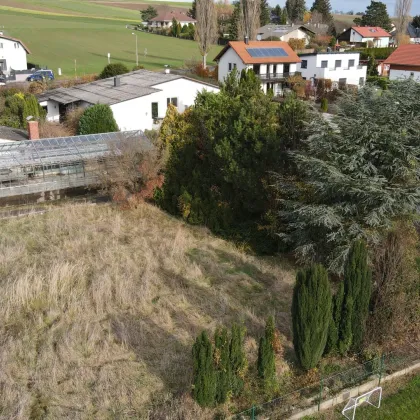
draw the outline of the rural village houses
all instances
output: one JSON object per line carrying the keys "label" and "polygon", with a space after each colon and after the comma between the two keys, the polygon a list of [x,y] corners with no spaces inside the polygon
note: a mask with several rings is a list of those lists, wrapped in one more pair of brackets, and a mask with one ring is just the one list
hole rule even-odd
{"label": "rural village houses", "polygon": [[2,73],[8,76],[14,70],[27,70],[27,55],[30,54],[30,51],[21,40],[6,36],[0,31],[0,74]]}
{"label": "rural village houses", "polygon": [[215,59],[219,64],[218,76],[219,82],[223,82],[226,77],[232,70],[236,69],[239,73],[243,70],[253,70],[256,75],[261,79],[262,88],[265,93],[271,88],[276,95],[281,93],[288,78],[296,73],[298,64],[301,60],[288,44],[287,42],[279,41],[246,41],[232,41],[227,44]]}
{"label": "rural village houses", "polygon": [[386,31],[382,28],[378,27],[361,27],[353,26],[345,31],[337,37],[337,41],[340,42],[344,41],[348,43],[357,47],[361,47],[365,46],[371,42],[373,47],[388,47],[390,43],[391,35]]}
{"label": "rural village houses", "polygon": [[219,87],[210,84],[174,74],[161,73],[144,70],[139,70],[113,78],[109,78],[69,88],[60,88],[48,91],[38,96],[38,101],[47,111],[47,121],[58,121],[63,118],[66,112],[73,107],[88,107],[97,103],[109,105],[120,130],[124,131],[133,130],[143,130],[155,128],[157,121],[164,118],[169,104],[173,104],[181,112],[193,104],[198,93],[204,90],[211,92],[219,92]]}
{"label": "rural village houses", "polygon": [[389,66],[389,76],[390,80],[402,79],[411,77],[420,82],[420,44],[408,44],[399,46],[385,61],[385,65]]}
{"label": "rural village houses", "polygon": [[263,40],[272,37],[277,37],[281,41],[287,42],[291,39],[305,39],[306,43],[310,42],[312,36],[315,36],[315,32],[302,25],[282,25],[268,24],[258,29],[257,33],[261,38]]}
{"label": "rural village houses", "polygon": [[180,23],[181,27],[185,25],[192,24],[194,25],[198,22],[193,18],[189,17],[186,13],[177,11],[172,11],[168,10],[170,11],[165,11],[161,12],[155,17],[148,21],[148,29],[163,28],[170,28],[172,25],[174,17],[178,23]]}

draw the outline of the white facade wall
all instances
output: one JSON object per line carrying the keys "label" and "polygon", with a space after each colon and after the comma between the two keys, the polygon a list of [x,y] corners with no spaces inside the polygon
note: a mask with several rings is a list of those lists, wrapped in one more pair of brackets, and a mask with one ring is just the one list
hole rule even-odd
{"label": "white facade wall", "polygon": [[27,70],[27,53],[23,46],[19,42],[7,39],[1,38],[0,36],[0,60],[6,60],[6,69],[2,72],[9,76],[11,70]]}
{"label": "white facade wall", "polygon": [[420,69],[419,71],[401,70],[396,70],[391,68],[390,71],[389,76],[390,80],[409,79],[407,78],[413,77],[416,81],[420,82]]}
{"label": "white facade wall", "polygon": [[[363,77],[363,84],[366,80],[367,74],[367,66],[359,66],[360,56],[358,53],[350,54],[333,54],[320,54],[304,56],[300,57],[307,62],[307,68],[302,68],[302,63],[298,63],[298,67],[297,71],[302,73],[302,77],[308,80],[314,77],[318,79],[321,78],[330,79],[335,82],[339,82],[342,79],[346,79],[346,84],[359,85]],[[341,67],[335,68],[336,60],[341,60]],[[323,60],[329,62],[326,68],[321,68]],[[354,66],[349,67],[350,60],[354,60]]]}
{"label": "white facade wall", "polygon": [[158,118],[160,119],[165,117],[167,109],[167,98],[177,98],[177,107],[179,112],[183,112],[187,108],[193,105],[196,97],[198,93],[204,90],[215,93],[219,92],[219,88],[206,85],[193,81],[185,79],[178,79],[153,86],[154,88],[163,90],[158,92],[142,97],[112,105],[111,106],[115,119],[121,131],[153,129],[152,107],[152,103],[158,103]]}
{"label": "white facade wall", "polygon": [[[168,28],[172,26],[172,21],[150,21],[148,26],[151,28]],[[194,25],[197,23],[194,21],[176,21],[180,23],[181,27],[182,27],[191,23]]]}
{"label": "white facade wall", "polygon": [[239,73],[244,69],[252,68],[252,64],[251,66],[244,64],[242,60],[233,49],[234,48],[229,48],[222,56],[219,61],[218,66],[218,78],[219,82],[223,82],[231,70],[229,70],[229,64],[231,64],[232,71],[236,64],[236,68]]}
{"label": "white facade wall", "polygon": [[390,38],[388,37],[384,37],[376,38],[372,36],[373,37],[363,37],[357,32],[352,29],[351,28],[350,39],[350,43],[364,43],[369,41],[373,42],[375,47],[388,47],[389,45]]}

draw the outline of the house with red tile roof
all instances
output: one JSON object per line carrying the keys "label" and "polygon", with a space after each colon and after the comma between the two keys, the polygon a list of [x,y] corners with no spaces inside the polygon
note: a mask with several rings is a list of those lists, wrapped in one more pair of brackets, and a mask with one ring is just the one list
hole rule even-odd
{"label": "house with red tile roof", "polygon": [[7,36],[0,32],[0,74],[2,73],[8,76],[13,70],[27,70],[27,54],[30,54],[30,51],[21,40]]}
{"label": "house with red tile roof", "polygon": [[156,17],[151,19],[148,23],[148,28],[168,28],[172,26],[173,19],[175,18],[178,23],[180,23],[181,27],[185,25],[192,24],[194,25],[198,22],[193,18],[187,16],[186,12],[182,12],[174,10],[167,10],[159,13]]}
{"label": "house with red tile roof", "polygon": [[348,29],[336,38],[340,42],[344,41],[352,45],[358,46],[364,46],[371,43],[373,44],[373,47],[388,47],[392,36],[386,31],[380,27],[359,27],[355,26]]}
{"label": "house with red tile roof", "polygon": [[411,77],[420,82],[420,44],[408,44],[399,46],[385,61],[385,65],[389,66],[389,78],[392,80],[402,79]]}
{"label": "house with red tile roof", "polygon": [[242,70],[253,70],[256,75],[260,78],[263,89],[266,93],[269,88],[276,94],[280,94],[288,78],[297,72],[297,65],[301,60],[288,44],[287,42],[281,41],[248,41],[246,38],[245,41],[230,41],[214,59],[218,64],[218,74],[219,82],[223,82],[230,72],[236,69],[239,75]]}

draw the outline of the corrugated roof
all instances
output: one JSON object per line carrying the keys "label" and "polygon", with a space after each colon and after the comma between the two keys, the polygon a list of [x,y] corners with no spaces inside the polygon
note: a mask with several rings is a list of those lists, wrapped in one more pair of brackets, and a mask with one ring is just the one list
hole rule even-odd
{"label": "corrugated roof", "polygon": [[362,37],[367,38],[390,37],[391,37],[391,35],[381,27],[370,27],[368,26],[364,27],[359,27],[355,26],[350,29],[352,29],[360,34]]}
{"label": "corrugated roof", "polygon": [[[229,48],[233,48],[245,65],[246,64],[262,64],[293,63],[301,62],[301,60],[288,44],[287,42],[279,41],[251,41],[247,44],[242,41],[230,41],[218,55],[214,60],[218,61]],[[285,56],[268,57],[252,57],[247,50],[250,48],[282,48],[286,54]]]}
{"label": "corrugated roof", "polygon": [[0,35],[0,38],[20,43],[23,47],[26,50],[27,54],[31,54],[30,50],[26,46],[20,39],[14,38],[8,36],[2,35]]}
{"label": "corrugated roof", "polygon": [[82,101],[94,104],[98,103],[111,105],[140,97],[159,91],[160,90],[153,87],[159,84],[182,78],[180,75],[159,73],[145,70],[140,70],[129,73],[119,76],[120,82],[120,86],[114,86],[114,77],[68,88],[60,88],[48,91],[38,96],[38,101],[54,100],[64,105],[80,101]]}
{"label": "corrugated roof", "polygon": [[268,24],[258,29],[257,33],[264,36],[275,36],[279,38],[292,32],[295,30],[300,29],[305,32],[308,32],[315,35],[314,31],[302,25],[278,25]]}
{"label": "corrugated roof", "polygon": [[406,45],[401,45],[385,60],[385,64],[403,65],[410,66],[420,67],[420,44],[408,44]]}

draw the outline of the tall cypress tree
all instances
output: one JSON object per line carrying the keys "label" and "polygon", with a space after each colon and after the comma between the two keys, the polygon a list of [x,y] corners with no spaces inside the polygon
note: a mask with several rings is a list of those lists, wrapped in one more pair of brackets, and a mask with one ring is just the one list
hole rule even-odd
{"label": "tall cypress tree", "polygon": [[344,268],[344,304],[341,317],[340,340],[340,352],[343,353],[350,350],[358,352],[362,347],[366,327],[366,323],[369,312],[369,306],[371,294],[371,272],[368,266],[366,244],[362,241],[356,241],[353,245],[351,249]]}
{"label": "tall cypress tree", "polygon": [[264,26],[270,23],[270,11],[269,7],[268,2],[267,0],[260,0],[260,26]]}
{"label": "tall cypress tree", "polygon": [[329,332],[326,346],[325,350],[325,354],[329,354],[334,352],[338,350],[339,335],[341,322],[342,309],[343,305],[344,293],[344,285],[342,280],[339,285],[338,289],[333,299],[332,315],[329,328]]}
{"label": "tall cypress tree", "polygon": [[217,328],[215,334],[214,340],[215,344],[214,358],[216,369],[216,397],[215,395],[216,402],[221,404],[226,402],[229,392],[231,389],[231,375],[230,352],[230,345],[228,331],[226,328]]}
{"label": "tall cypress tree", "polygon": [[196,19],[196,0],[193,0],[192,3],[191,8],[188,10],[187,15],[188,16],[194,19]]}
{"label": "tall cypress tree", "polygon": [[327,272],[322,265],[314,265],[307,269],[301,270],[297,273],[296,284],[294,288],[292,305],[293,339],[294,347],[298,361],[303,368],[307,370],[315,367],[322,357],[327,341],[331,316],[332,301],[331,290]]}
{"label": "tall cypress tree", "polygon": [[231,333],[230,352],[229,356],[230,360],[231,376],[231,387],[233,395],[237,396],[242,392],[244,385],[244,377],[247,366],[247,362],[244,349],[244,340],[246,329],[235,324],[232,326]]}
{"label": "tall cypress tree", "polygon": [[211,406],[215,403],[216,387],[216,378],[213,359],[212,345],[205,331],[203,331],[197,338],[193,346],[192,352],[193,354],[193,389],[192,391],[193,397],[197,403],[203,406]]}
{"label": "tall cypress tree", "polygon": [[315,11],[321,14],[323,18],[323,23],[330,23],[334,20],[333,19],[331,12],[331,7],[330,0],[315,0],[312,7],[311,8],[311,12],[315,12]]}
{"label": "tall cypress tree", "polygon": [[272,316],[267,319],[264,336],[260,338],[258,353],[257,368],[259,377],[263,379],[264,387],[265,391],[270,392],[274,391],[277,387],[275,360],[275,351],[274,347],[275,333],[274,319]]}
{"label": "tall cypress tree", "polygon": [[302,22],[306,8],[305,0],[287,0],[285,6],[285,10],[286,8],[288,18],[291,23]]}

